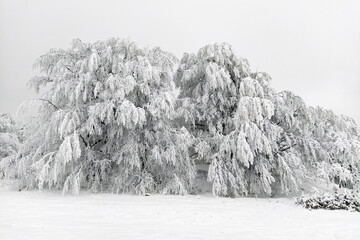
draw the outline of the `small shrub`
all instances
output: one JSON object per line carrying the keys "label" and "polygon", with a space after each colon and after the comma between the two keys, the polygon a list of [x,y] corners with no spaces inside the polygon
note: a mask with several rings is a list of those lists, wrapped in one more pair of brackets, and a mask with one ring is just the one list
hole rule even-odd
{"label": "small shrub", "polygon": [[296,199],[296,204],[301,205],[308,209],[319,209],[336,210],[343,209],[347,210],[360,212],[360,192],[356,191],[345,193],[340,193],[336,192],[333,194],[327,194],[329,193],[323,195],[317,194],[310,196],[302,196]]}

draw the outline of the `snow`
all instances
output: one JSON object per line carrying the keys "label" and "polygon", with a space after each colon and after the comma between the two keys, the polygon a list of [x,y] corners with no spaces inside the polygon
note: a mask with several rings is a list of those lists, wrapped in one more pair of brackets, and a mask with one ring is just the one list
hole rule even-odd
{"label": "snow", "polygon": [[355,212],[318,210],[310,211],[294,204],[294,199],[288,198],[266,198],[261,199],[249,198],[239,198],[235,199],[215,197],[209,195],[195,196],[183,196],[161,195],[142,196],[107,194],[94,194],[82,193],[78,196],[67,195],[63,196],[59,191],[24,191],[20,192],[1,189],[0,194],[0,239],[4,240],[29,239],[88,239],[232,239],[333,239],[360,239],[360,214]]}

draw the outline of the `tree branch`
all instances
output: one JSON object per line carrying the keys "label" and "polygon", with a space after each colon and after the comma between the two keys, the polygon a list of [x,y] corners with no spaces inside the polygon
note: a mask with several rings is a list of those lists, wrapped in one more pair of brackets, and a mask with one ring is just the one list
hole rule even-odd
{"label": "tree branch", "polygon": [[36,99],[39,100],[47,102],[53,106],[56,110],[60,109],[50,101],[46,99],[40,98]]}
{"label": "tree branch", "polygon": [[85,140],[81,134],[79,134],[80,138],[81,138],[85,145],[86,148],[88,145]]}

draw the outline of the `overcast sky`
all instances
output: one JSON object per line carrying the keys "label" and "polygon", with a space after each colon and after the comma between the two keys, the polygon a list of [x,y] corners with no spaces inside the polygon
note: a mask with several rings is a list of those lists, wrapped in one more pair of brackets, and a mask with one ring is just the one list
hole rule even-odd
{"label": "overcast sky", "polygon": [[308,105],[330,108],[337,113],[352,116],[360,125],[360,1],[332,0],[284,1],[232,1],[220,0],[142,1],[131,0],[127,1],[53,0],[0,0],[0,112],[9,112],[13,115],[22,101],[36,96],[34,92],[26,87],[27,81],[37,73],[31,68],[36,58],[51,48],[68,48],[72,39],[77,37],[86,42],[106,39],[110,37],[130,38],[141,46],[159,46],[166,50],[174,53],[180,58],[184,52],[195,52],[204,45],[216,42],[227,42],[231,44],[239,56],[248,58],[253,70],[269,72],[273,79],[272,84],[277,91],[290,90],[301,96]]}

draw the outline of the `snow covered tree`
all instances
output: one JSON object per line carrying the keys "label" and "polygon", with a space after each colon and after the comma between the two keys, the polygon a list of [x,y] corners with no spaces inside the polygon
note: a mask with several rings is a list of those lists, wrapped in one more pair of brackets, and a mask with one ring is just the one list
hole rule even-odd
{"label": "snow covered tree", "polygon": [[282,137],[279,142],[281,151],[281,157],[287,162],[298,185],[318,185],[320,181],[341,183],[344,185],[347,181],[351,186],[355,181],[355,177],[359,170],[360,159],[359,154],[360,149],[358,129],[354,121],[348,117],[335,115],[332,111],[319,108],[307,107],[303,100],[298,96],[288,91],[285,91],[278,94],[275,101],[276,109],[273,120],[284,130]]}
{"label": "snow covered tree", "polygon": [[5,113],[1,113],[0,116],[0,178],[11,174],[4,170],[10,165],[18,151],[20,147],[20,142],[21,142],[19,130],[20,131],[19,126],[9,114]]}
{"label": "snow covered tree", "polygon": [[72,42],[72,46],[69,50],[53,49],[40,57],[35,64],[44,75],[32,78],[29,84],[38,91],[41,86],[49,89],[39,98],[42,102],[37,120],[33,124],[31,134],[20,151],[18,159],[12,166],[26,187],[51,188],[61,189],[65,192],[71,190],[76,194],[81,189],[88,189],[92,191],[107,191],[142,194],[148,192],[183,194],[191,187],[195,172],[194,165],[187,150],[194,140],[186,129],[175,127],[172,121],[175,112],[174,99],[173,67],[177,60],[173,55],[158,48],[148,49],[140,49],[132,42],[112,38],[106,41],[101,41],[91,44],[84,43],[77,39]]}
{"label": "snow covered tree", "polygon": [[324,153],[324,161],[321,166],[322,167],[321,172],[326,172],[327,174],[325,179],[335,183],[344,188],[347,185],[353,186],[356,182],[357,177],[360,172],[360,132],[354,120],[346,116],[338,115],[334,114],[331,110],[326,110],[319,107],[310,109],[313,113],[313,125],[314,127],[312,133],[313,138],[319,142]]}
{"label": "snow covered tree", "polygon": [[0,114],[0,159],[12,155],[16,154],[19,148],[20,143],[19,134],[18,136],[19,129],[18,125],[16,123],[10,115],[11,114],[4,113]]}
{"label": "snow covered tree", "polygon": [[274,105],[271,100],[276,93],[269,87],[270,77],[264,73],[252,73],[247,60],[236,57],[230,45],[224,43],[205,46],[195,54],[185,54],[182,59],[175,80],[180,88],[180,99],[181,103],[178,111],[188,125],[188,129],[193,133],[197,140],[193,150],[197,163],[209,163],[208,179],[213,185],[213,191],[214,195],[234,196],[259,195],[263,194],[270,195],[272,191],[272,184],[276,181],[271,171],[275,162],[274,153],[277,149],[276,139],[280,137],[281,129],[270,122],[270,118],[274,115]]}
{"label": "snow covered tree", "polygon": [[278,93],[274,99],[275,108],[276,110],[272,120],[279,126],[281,127],[283,131],[281,137],[278,141],[279,147],[279,157],[289,167],[288,172],[294,180],[297,187],[307,184],[316,178],[316,172],[317,156],[323,154],[318,142],[312,138],[311,133],[312,126],[311,121],[311,115],[306,105],[302,99],[289,91],[284,91],[279,93]]}
{"label": "snow covered tree", "polygon": [[359,155],[359,131],[354,121],[347,117],[337,116],[330,111],[308,107],[301,98],[288,91],[277,93],[270,86],[270,76],[265,73],[252,72],[246,59],[237,58],[229,44],[216,44],[206,46],[199,50],[197,54],[184,54],[174,80],[180,89],[178,112],[183,122],[194,136],[196,141],[190,150],[198,165],[209,164],[208,179],[212,184],[214,195],[235,196],[288,194],[316,185],[322,181],[354,184],[355,176],[358,172],[360,162]]}
{"label": "snow covered tree", "polygon": [[80,189],[141,194],[148,192],[184,194],[192,190],[197,166],[212,185],[213,195],[228,196],[251,196],[289,194],[312,185],[331,183],[344,187],[354,187],[360,168],[360,132],[352,118],[336,115],[330,110],[308,107],[301,98],[288,91],[277,93],[270,87],[271,77],[264,72],[252,72],[247,60],[236,56],[230,45],[224,43],[208,45],[200,49],[197,54],[184,54],[180,64],[173,55],[158,48],[141,49],[131,42],[113,38],[88,45],[75,38],[69,50],[53,49],[40,57],[34,65],[40,68],[42,74],[30,80],[29,85],[38,91],[43,87],[44,93],[35,101],[40,105],[37,118],[25,130],[25,142],[19,146],[13,122],[8,115],[0,115],[0,142],[6,143],[0,145],[0,170],[6,178],[19,178],[24,188],[54,188],[78,193]]}

